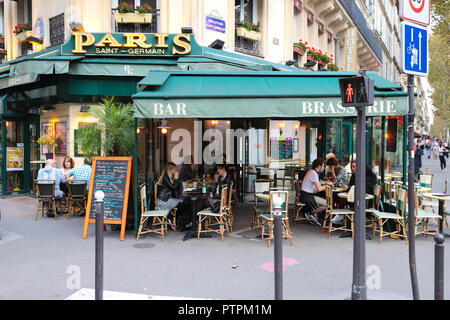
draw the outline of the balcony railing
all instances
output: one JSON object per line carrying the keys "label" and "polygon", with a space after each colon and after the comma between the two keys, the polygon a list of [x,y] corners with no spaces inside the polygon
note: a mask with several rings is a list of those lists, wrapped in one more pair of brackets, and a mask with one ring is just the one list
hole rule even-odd
{"label": "balcony railing", "polygon": [[257,56],[261,56],[259,52],[259,41],[255,40],[251,40],[237,36],[237,32],[235,28],[235,51]]}
{"label": "balcony railing", "polygon": [[112,19],[114,22],[114,32],[127,33],[155,33],[159,32],[160,24],[160,9],[154,9],[152,13],[152,18],[151,23],[147,23],[143,24],[139,23],[118,23],[115,19],[114,13],[117,13],[117,10],[112,10]]}

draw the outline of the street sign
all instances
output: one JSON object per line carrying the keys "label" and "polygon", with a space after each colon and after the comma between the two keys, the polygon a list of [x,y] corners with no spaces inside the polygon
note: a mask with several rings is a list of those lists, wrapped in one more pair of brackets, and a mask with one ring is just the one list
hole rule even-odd
{"label": "street sign", "polygon": [[373,105],[374,101],[374,80],[366,76],[354,76],[356,77],[341,78],[339,81],[341,95],[342,107],[356,107]]}
{"label": "street sign", "polygon": [[403,21],[401,24],[402,38],[402,71],[405,73],[420,76],[426,76],[428,73],[428,32],[426,27],[423,27]]}
{"label": "street sign", "polygon": [[400,15],[403,19],[412,21],[416,23],[422,24],[427,26],[430,25],[430,0],[401,0],[400,7]]}

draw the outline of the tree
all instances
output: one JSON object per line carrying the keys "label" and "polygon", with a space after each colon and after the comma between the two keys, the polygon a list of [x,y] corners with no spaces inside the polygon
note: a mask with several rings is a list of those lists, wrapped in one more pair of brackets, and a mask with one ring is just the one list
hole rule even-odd
{"label": "tree", "polygon": [[91,115],[98,118],[98,122],[81,128],[76,140],[86,157],[90,157],[97,154],[98,146],[98,138],[99,132],[103,133],[102,146],[104,156],[129,156],[133,155],[134,147],[134,127],[133,108],[132,104],[124,104],[116,101],[114,97],[106,98],[103,99],[99,109],[95,109],[90,112]]}

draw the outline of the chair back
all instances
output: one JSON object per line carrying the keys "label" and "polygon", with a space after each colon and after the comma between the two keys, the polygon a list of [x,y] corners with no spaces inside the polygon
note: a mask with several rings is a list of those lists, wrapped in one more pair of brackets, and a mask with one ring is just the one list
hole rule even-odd
{"label": "chair back", "polygon": [[433,174],[422,174],[420,175],[419,176],[419,184],[421,187],[432,188],[432,186]]}
{"label": "chair back", "polygon": [[147,200],[147,192],[145,183],[140,186],[140,190],[141,206],[141,213],[148,211]]}
{"label": "chair back", "polygon": [[226,213],[227,203],[227,201],[228,189],[226,185],[222,187],[221,197],[220,202],[220,208],[219,213],[222,214]]}
{"label": "chair back", "polygon": [[227,206],[230,210],[231,208],[232,203],[233,187],[233,183],[234,185],[233,181],[231,181],[230,186],[228,192],[228,201]]}
{"label": "chair back", "polygon": [[373,170],[376,176],[378,177],[380,175],[379,172],[379,166],[375,165],[373,168]]}
{"label": "chair back", "polygon": [[444,187],[444,192],[442,193],[446,194],[448,189],[447,190],[448,184],[448,180],[449,179],[445,178]]}
{"label": "chair back", "polygon": [[45,198],[54,197],[55,195],[55,186],[56,180],[35,180],[38,192],[38,197],[41,198]]}
{"label": "chair back", "polygon": [[398,196],[396,204],[396,208],[397,214],[398,214],[404,217],[405,216],[407,196],[407,190],[404,188],[398,188]]}
{"label": "chair back", "polygon": [[271,185],[271,180],[267,179],[255,179],[254,182],[254,192],[257,193],[269,192]]}
{"label": "chair back", "polygon": [[87,183],[86,180],[71,180],[73,181],[69,181],[67,185],[68,187],[69,196],[73,198],[81,198],[86,196],[87,191],[86,187]]}
{"label": "chair back", "polygon": [[379,210],[380,206],[382,191],[382,187],[380,184],[376,184],[374,188],[374,195],[373,208]]}
{"label": "chair back", "polygon": [[282,199],[281,211],[283,216],[283,218],[288,218],[289,197],[289,192],[286,190],[272,190],[274,191],[270,191],[269,198],[270,215],[272,219],[273,217],[273,209],[274,209],[273,205],[273,201],[275,197],[278,197]]}
{"label": "chair back", "polygon": [[353,185],[350,189],[348,193],[347,201],[350,203],[354,203],[355,195],[355,186]]}
{"label": "chair back", "polygon": [[326,204],[326,211],[330,213],[332,213],[333,209],[333,194],[332,187],[327,185],[328,186],[325,186]]}

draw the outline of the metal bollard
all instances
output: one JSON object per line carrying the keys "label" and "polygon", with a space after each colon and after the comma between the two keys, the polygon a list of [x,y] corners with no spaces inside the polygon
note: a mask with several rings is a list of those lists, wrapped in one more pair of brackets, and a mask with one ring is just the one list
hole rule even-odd
{"label": "metal bollard", "polygon": [[445,238],[442,234],[438,234],[434,236],[435,244],[435,300],[444,300],[444,246]]}
{"label": "metal bollard", "polygon": [[275,300],[283,300],[283,283],[282,274],[283,270],[282,261],[282,210],[281,208],[283,201],[280,197],[274,197],[273,203],[274,209],[274,270],[275,292]]}
{"label": "metal bollard", "polygon": [[95,260],[95,300],[103,300],[103,236],[104,220],[103,222],[104,207],[104,203],[103,201],[104,197],[104,193],[101,191],[96,191],[95,194],[95,202],[94,202],[96,218],[96,237]]}

